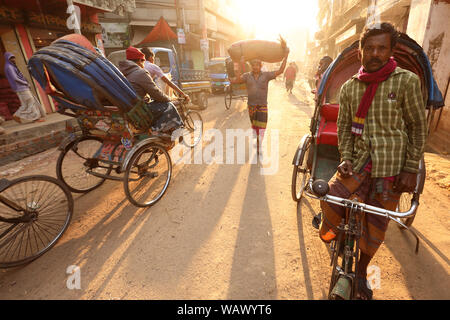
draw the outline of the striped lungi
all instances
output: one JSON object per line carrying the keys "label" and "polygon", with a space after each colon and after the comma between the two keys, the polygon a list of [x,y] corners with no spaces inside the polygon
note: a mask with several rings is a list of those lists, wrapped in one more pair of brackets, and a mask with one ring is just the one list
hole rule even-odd
{"label": "striped lungi", "polygon": [[252,106],[248,105],[248,110],[251,123],[254,130],[258,131],[262,129],[266,129],[268,117],[268,110],[267,106]]}
{"label": "striped lungi", "polygon": [[[330,193],[328,194],[348,199],[358,198],[359,202],[393,211],[396,209],[401,194],[393,191],[393,187],[394,181],[385,179],[381,181],[383,185],[382,190],[378,190],[380,179],[371,178],[370,172],[364,171],[361,173],[353,173],[353,175],[347,178],[342,178],[338,172],[330,181]],[[368,214],[358,215],[357,222],[361,221],[362,232],[359,244],[361,251],[367,255],[373,257],[385,238],[385,233],[388,227],[389,219],[382,216]],[[322,240],[327,243],[333,240],[338,233],[337,228],[341,222],[342,218],[346,218],[346,208],[321,201],[322,217],[319,233]]]}

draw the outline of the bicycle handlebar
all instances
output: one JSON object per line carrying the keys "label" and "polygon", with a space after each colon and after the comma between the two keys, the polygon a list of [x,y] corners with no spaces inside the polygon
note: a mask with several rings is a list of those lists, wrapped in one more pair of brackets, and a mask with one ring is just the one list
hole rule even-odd
{"label": "bicycle handlebar", "polygon": [[[358,211],[376,215],[383,216],[395,222],[405,228],[413,234],[416,239],[416,247],[415,252],[417,255],[419,248],[419,238],[416,233],[399,220],[401,218],[407,218],[414,215],[419,205],[418,198],[414,195],[411,201],[411,206],[409,210],[405,212],[398,212],[362,203],[358,201],[339,197],[328,194],[329,190],[329,184],[323,180],[317,180],[313,182],[311,178],[308,183],[310,188],[306,188],[304,192],[308,196],[322,201]],[[309,193],[310,189],[313,193]]]}
{"label": "bicycle handlebar", "polygon": [[[399,222],[397,219],[400,218],[406,218],[412,216],[415,212],[419,204],[418,200],[414,196],[411,202],[411,206],[409,210],[404,212],[399,212],[393,211],[378,207],[362,203],[358,201],[344,198],[336,196],[330,195],[328,193],[329,188],[327,183],[322,180],[318,180],[314,182],[320,187],[315,186],[310,179],[309,184],[309,189],[305,190],[305,194],[310,197],[314,198],[333,204],[348,208],[355,208],[360,211],[372,214],[383,216],[392,220]],[[324,192],[321,194],[316,194],[318,193],[313,191],[319,189]],[[325,187],[318,184],[326,184]],[[311,190],[315,193],[310,193],[309,190]]]}

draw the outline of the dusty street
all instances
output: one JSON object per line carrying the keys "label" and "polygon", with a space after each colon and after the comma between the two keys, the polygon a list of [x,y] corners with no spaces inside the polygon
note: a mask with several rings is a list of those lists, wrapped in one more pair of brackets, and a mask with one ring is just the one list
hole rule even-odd
{"label": "dusty street", "polygon": [[[313,109],[312,97],[304,85],[297,82],[293,95],[286,95],[282,82],[272,81],[269,95],[269,121],[266,139],[270,140],[278,132],[278,171],[272,175],[260,175],[260,165],[250,164],[248,160],[243,164],[177,164],[168,191],[159,203],[148,209],[139,209],[130,204],[124,194],[122,182],[108,181],[95,191],[81,196],[74,193],[75,209],[71,225],[55,247],[31,264],[17,268],[0,270],[0,299],[326,299],[330,271],[328,249],[319,239],[310,221],[320,206],[317,201],[304,199],[298,207],[291,197],[292,159],[301,137],[308,132]],[[450,255],[450,202],[449,159],[426,153],[428,175],[418,214],[413,226],[421,241],[419,254],[414,253],[415,239],[391,223],[384,244],[371,263],[380,268],[380,289],[374,289],[374,299],[450,299],[449,285]],[[202,112],[206,130],[219,129],[225,137],[225,129],[246,129],[250,127],[245,103],[235,99],[229,111],[224,108],[223,96],[213,96],[207,110]],[[55,169],[58,151],[54,149],[0,169],[4,178],[38,173],[56,176]],[[65,272],[70,265],[80,266],[81,288],[70,290],[66,285],[69,275]]]}

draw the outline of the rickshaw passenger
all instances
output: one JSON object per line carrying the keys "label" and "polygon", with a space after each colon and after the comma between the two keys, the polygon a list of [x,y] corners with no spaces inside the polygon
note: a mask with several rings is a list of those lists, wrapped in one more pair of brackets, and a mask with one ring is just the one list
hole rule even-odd
{"label": "rickshaw passenger", "polygon": [[[343,85],[340,94],[340,107],[337,123],[338,145],[342,161],[336,174],[330,182],[330,194],[348,199],[358,197],[360,202],[395,211],[402,192],[411,192],[415,188],[420,159],[423,155],[427,131],[425,112],[419,78],[413,73],[398,67],[392,56],[398,35],[394,27],[388,23],[381,23],[379,26],[365,29],[360,40],[360,54],[362,65],[358,73]],[[362,234],[360,240],[361,252],[357,277],[359,294],[360,299],[372,299],[372,290],[367,287],[367,266],[384,240],[389,219],[366,213],[362,220]],[[335,238],[338,226],[345,215],[345,208],[321,202],[322,216],[320,227],[320,236],[323,241],[329,242]]]}
{"label": "rickshaw passenger", "polygon": [[169,133],[182,126],[183,122],[177,110],[170,104],[167,104],[172,100],[160,90],[157,86],[148,72],[144,69],[145,55],[138,49],[130,46],[126,51],[126,56],[127,60],[119,62],[119,68],[139,96],[145,99],[148,94],[153,101],[161,103],[152,103],[147,105],[150,109],[155,117],[154,123],[152,125],[151,130],[160,132]]}

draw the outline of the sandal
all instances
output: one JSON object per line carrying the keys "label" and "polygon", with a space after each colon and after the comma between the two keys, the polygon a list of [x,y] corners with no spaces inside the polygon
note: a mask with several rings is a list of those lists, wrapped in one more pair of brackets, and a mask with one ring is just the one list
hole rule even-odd
{"label": "sandal", "polygon": [[312,224],[315,229],[319,229],[321,221],[322,215],[321,211],[319,214],[318,214],[313,217]]}
{"label": "sandal", "polygon": [[17,116],[13,116],[13,118],[16,122],[21,123],[21,119],[18,117]]}
{"label": "sandal", "polygon": [[32,121],[34,122],[45,122],[45,119],[41,118],[39,119]]}
{"label": "sandal", "polygon": [[372,300],[373,296],[373,291],[368,287],[366,278],[358,277],[356,278],[357,282],[358,288],[356,299],[363,300]]}

